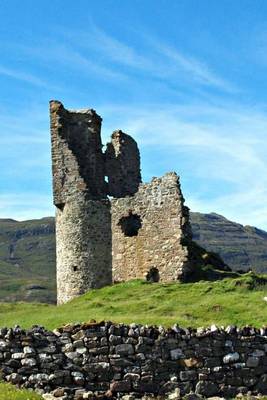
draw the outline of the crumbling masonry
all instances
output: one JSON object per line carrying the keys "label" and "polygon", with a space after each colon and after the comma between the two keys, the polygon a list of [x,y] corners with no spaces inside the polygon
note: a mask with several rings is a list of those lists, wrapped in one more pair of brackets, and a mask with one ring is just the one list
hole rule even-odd
{"label": "crumbling masonry", "polygon": [[137,278],[145,278],[156,281],[171,281],[185,279],[194,266],[188,248],[191,238],[188,208],[184,206],[184,200],[180,189],[179,178],[175,173],[169,173],[161,178],[153,178],[151,183],[142,185],[141,180],[139,151],[135,140],[121,131],[115,131],[103,154],[101,136],[101,117],[92,109],[74,111],[65,109],[60,101],[50,101],[52,148],[53,191],[56,210],[57,274],[58,304],[64,303],[92,288],[99,288],[112,283]]}

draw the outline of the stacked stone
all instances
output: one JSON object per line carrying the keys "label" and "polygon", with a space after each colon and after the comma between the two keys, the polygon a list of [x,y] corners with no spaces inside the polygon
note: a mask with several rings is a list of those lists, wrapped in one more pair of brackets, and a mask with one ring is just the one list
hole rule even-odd
{"label": "stacked stone", "polygon": [[[112,199],[111,204],[112,236],[112,269],[113,281],[117,282],[126,281],[130,279],[141,279],[146,278],[150,271],[154,269],[158,270],[158,280],[165,282],[181,280],[186,280],[196,265],[195,261],[190,255],[188,245],[191,241],[191,233],[188,208],[184,204],[184,200],[180,185],[180,180],[175,172],[166,173],[162,178],[153,178],[150,184],[140,184],[138,192],[130,197]],[[123,232],[120,221],[132,215],[138,216],[140,220],[140,228],[137,234],[130,237]]]}
{"label": "stacked stone", "polygon": [[40,391],[45,399],[52,399],[121,398],[130,400],[146,395],[174,399],[194,393],[198,398],[216,396],[232,398],[238,394],[267,394],[267,329],[258,329],[247,327],[240,329],[231,326],[225,329],[220,329],[214,326],[209,329],[182,329],[176,326],[171,329],[158,328],[133,324],[129,325],[106,323],[69,326],[50,332],[38,326],[26,331],[17,327],[13,329],[0,328],[0,369],[3,377],[6,381]]}

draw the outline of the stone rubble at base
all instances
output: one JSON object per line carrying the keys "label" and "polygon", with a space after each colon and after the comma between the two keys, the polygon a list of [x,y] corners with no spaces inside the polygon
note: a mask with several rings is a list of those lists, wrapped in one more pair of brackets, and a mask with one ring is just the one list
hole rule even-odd
{"label": "stone rubble at base", "polygon": [[5,380],[25,388],[36,390],[47,400],[117,399],[129,400],[136,399],[180,399],[223,398],[227,399],[242,395],[257,396],[267,394],[267,328],[258,329],[250,327],[239,329],[233,326],[222,328],[216,327],[193,329],[183,329],[178,326],[168,329],[160,327],[152,327],[135,324],[128,325],[105,322],[79,325],[68,325],[52,332],[36,326],[26,331],[18,327],[12,329],[0,328],[0,371]]}

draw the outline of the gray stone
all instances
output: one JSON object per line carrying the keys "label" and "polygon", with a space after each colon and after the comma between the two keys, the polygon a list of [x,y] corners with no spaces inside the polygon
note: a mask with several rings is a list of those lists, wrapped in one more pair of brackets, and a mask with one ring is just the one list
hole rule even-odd
{"label": "gray stone", "polygon": [[25,354],[23,353],[14,353],[13,355],[12,353],[12,358],[15,359],[20,360],[24,358],[25,356]]}
{"label": "gray stone", "polygon": [[183,351],[179,348],[175,348],[177,349],[174,349],[170,351],[172,361],[173,360],[177,360],[184,357]]}
{"label": "gray stone", "polygon": [[246,365],[251,368],[256,368],[259,364],[259,358],[257,357],[251,356],[250,358],[249,356],[246,362]]}
{"label": "gray stone", "polygon": [[181,381],[190,381],[195,380],[197,379],[197,375],[196,371],[181,371],[180,373],[180,377]]}
{"label": "gray stone", "polygon": [[134,354],[134,350],[133,345],[129,344],[118,344],[120,345],[116,345],[116,353],[122,355],[129,355]]}
{"label": "gray stone", "polygon": [[35,359],[31,358],[25,358],[27,359],[23,359],[22,358],[21,363],[23,366],[33,367],[37,365],[37,363]]}
{"label": "gray stone", "polygon": [[196,388],[195,393],[198,394],[202,395],[205,397],[209,397],[217,395],[219,391],[218,385],[212,382],[208,381],[200,381],[196,384]]}
{"label": "gray stone", "polygon": [[34,348],[29,346],[25,346],[23,349],[23,352],[26,354],[32,354],[36,353],[35,349]]}
{"label": "gray stone", "polygon": [[73,378],[74,383],[77,385],[78,385],[82,386],[84,383],[84,375],[80,372],[74,371],[76,372],[72,372],[71,374]]}
{"label": "gray stone", "polygon": [[261,376],[257,384],[257,390],[260,394],[265,395],[267,395],[267,374],[265,374]]}
{"label": "gray stone", "polygon": [[7,376],[7,378],[6,378],[8,382],[10,382],[14,384],[21,384],[19,383],[23,382],[23,376],[20,376],[22,375],[15,373],[10,374],[12,375]]}
{"label": "gray stone", "polygon": [[233,363],[239,360],[240,357],[238,353],[236,352],[232,353],[230,353],[223,357],[223,362],[226,364]]}

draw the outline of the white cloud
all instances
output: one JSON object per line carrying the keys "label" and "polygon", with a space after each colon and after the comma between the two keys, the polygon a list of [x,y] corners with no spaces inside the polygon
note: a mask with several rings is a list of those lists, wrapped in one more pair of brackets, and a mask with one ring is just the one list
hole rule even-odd
{"label": "white cloud", "polygon": [[184,55],[177,49],[167,45],[158,41],[153,40],[152,42],[154,48],[158,50],[161,55],[167,57],[171,62],[172,60],[173,67],[177,69],[176,73],[181,69],[188,73],[193,79],[201,84],[209,86],[213,86],[225,91],[235,91],[233,85],[228,82],[224,79],[220,77],[205,63],[191,56]]}
{"label": "white cloud", "polygon": [[83,50],[88,49],[92,50],[96,53],[101,54],[105,57],[107,63],[113,62],[115,64],[124,65],[162,79],[167,80],[171,77],[173,82],[180,83],[187,77],[187,82],[194,85],[197,83],[201,85],[214,87],[224,91],[236,91],[233,85],[216,74],[206,63],[191,56],[183,54],[179,49],[172,47],[149,35],[145,35],[141,33],[135,35],[142,41],[142,47],[137,49],[132,46],[109,35],[98,27],[92,24],[87,32],[72,32],[71,35],[65,31],[65,35],[71,41],[75,40]]}

